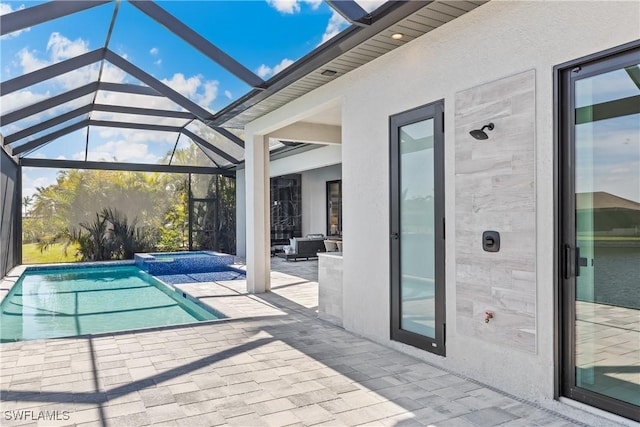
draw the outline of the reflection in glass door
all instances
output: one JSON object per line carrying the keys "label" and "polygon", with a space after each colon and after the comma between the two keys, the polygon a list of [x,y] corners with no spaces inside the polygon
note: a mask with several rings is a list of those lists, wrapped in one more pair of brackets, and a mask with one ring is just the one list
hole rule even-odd
{"label": "reflection in glass door", "polygon": [[444,355],[444,268],[443,203],[444,196],[443,163],[443,130],[442,126],[443,102],[438,102],[391,117],[391,276],[392,298],[392,339]]}
{"label": "reflection in glass door", "polygon": [[327,211],[327,230],[326,235],[337,237],[342,236],[342,180],[326,181]]}
{"label": "reflection in glass door", "polygon": [[565,348],[564,392],[569,396],[626,416],[638,418],[640,402],[640,65],[640,56],[637,52],[568,70],[564,74],[566,89],[565,110],[567,127],[565,131],[563,173],[563,218],[564,298]]}

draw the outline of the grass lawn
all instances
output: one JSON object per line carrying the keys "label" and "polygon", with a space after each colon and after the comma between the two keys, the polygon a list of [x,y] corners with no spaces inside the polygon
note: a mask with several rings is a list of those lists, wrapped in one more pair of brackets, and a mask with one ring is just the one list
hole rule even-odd
{"label": "grass lawn", "polygon": [[73,257],[77,249],[74,244],[67,248],[67,256],[64,252],[64,245],[60,244],[55,244],[51,246],[46,250],[42,252],[40,251],[35,243],[31,243],[22,245],[22,263],[27,264],[56,263],[63,262],[74,262],[79,261],[79,257]]}

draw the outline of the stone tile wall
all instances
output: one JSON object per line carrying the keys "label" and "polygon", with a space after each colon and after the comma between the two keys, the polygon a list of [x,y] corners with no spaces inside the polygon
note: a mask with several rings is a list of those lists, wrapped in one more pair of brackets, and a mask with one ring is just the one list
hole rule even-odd
{"label": "stone tile wall", "polygon": [[[536,227],[535,204],[535,71],[531,70],[457,93],[455,105],[455,189],[456,313],[457,329],[459,333],[532,353],[536,352]],[[482,233],[486,230],[499,231],[501,238],[500,252],[485,252],[482,247]],[[496,129],[487,132],[490,139],[479,141],[469,135],[470,130],[479,129],[490,122],[494,123]],[[488,324],[484,320],[486,311],[492,311],[495,316]]]}

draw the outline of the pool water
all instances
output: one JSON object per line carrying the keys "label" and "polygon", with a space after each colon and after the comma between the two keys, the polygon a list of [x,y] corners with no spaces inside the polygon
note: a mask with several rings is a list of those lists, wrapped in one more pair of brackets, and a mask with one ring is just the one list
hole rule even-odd
{"label": "pool water", "polygon": [[0,305],[0,342],[71,336],[163,326],[218,319],[224,316],[215,314],[186,299],[135,266],[119,266],[115,267],[104,267],[27,270]]}

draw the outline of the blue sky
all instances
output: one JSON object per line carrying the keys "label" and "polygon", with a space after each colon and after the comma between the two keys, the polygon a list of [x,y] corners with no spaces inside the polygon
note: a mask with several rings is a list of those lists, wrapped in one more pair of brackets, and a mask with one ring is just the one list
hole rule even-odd
{"label": "blue sky", "polygon": [[[158,4],[263,79],[267,80],[348,26],[347,22],[321,0],[269,0],[237,1],[157,1]],[[120,1],[115,27],[107,47],[213,113],[250,91],[250,87],[125,1]],[[4,81],[104,46],[116,2],[96,7],[4,36],[0,40],[0,77]],[[33,157],[85,160],[126,161],[144,163],[156,163],[175,147],[177,134],[173,133],[91,127],[88,153],[85,153],[86,129],[73,132],[27,155]],[[0,98],[3,114],[96,80],[100,67],[97,63]],[[97,103],[180,110],[178,106],[163,98],[106,92],[98,92]],[[50,118],[92,102],[93,94],[75,101],[2,127],[1,131],[5,136]],[[38,169],[26,169],[24,179],[24,194],[31,194],[36,188],[54,182],[55,172]],[[106,63],[102,71],[102,80],[120,83],[141,83],[110,64]],[[44,3],[39,1],[2,1],[0,5],[0,15]],[[109,113],[91,113],[91,119],[148,122],[149,118]],[[185,120],[153,118],[151,123],[181,126]],[[29,138],[33,139],[86,118],[82,116]],[[370,12],[385,1],[380,0],[362,1],[363,8]],[[193,143],[183,136],[179,142],[179,148]],[[232,149],[228,141],[216,141]]]}

